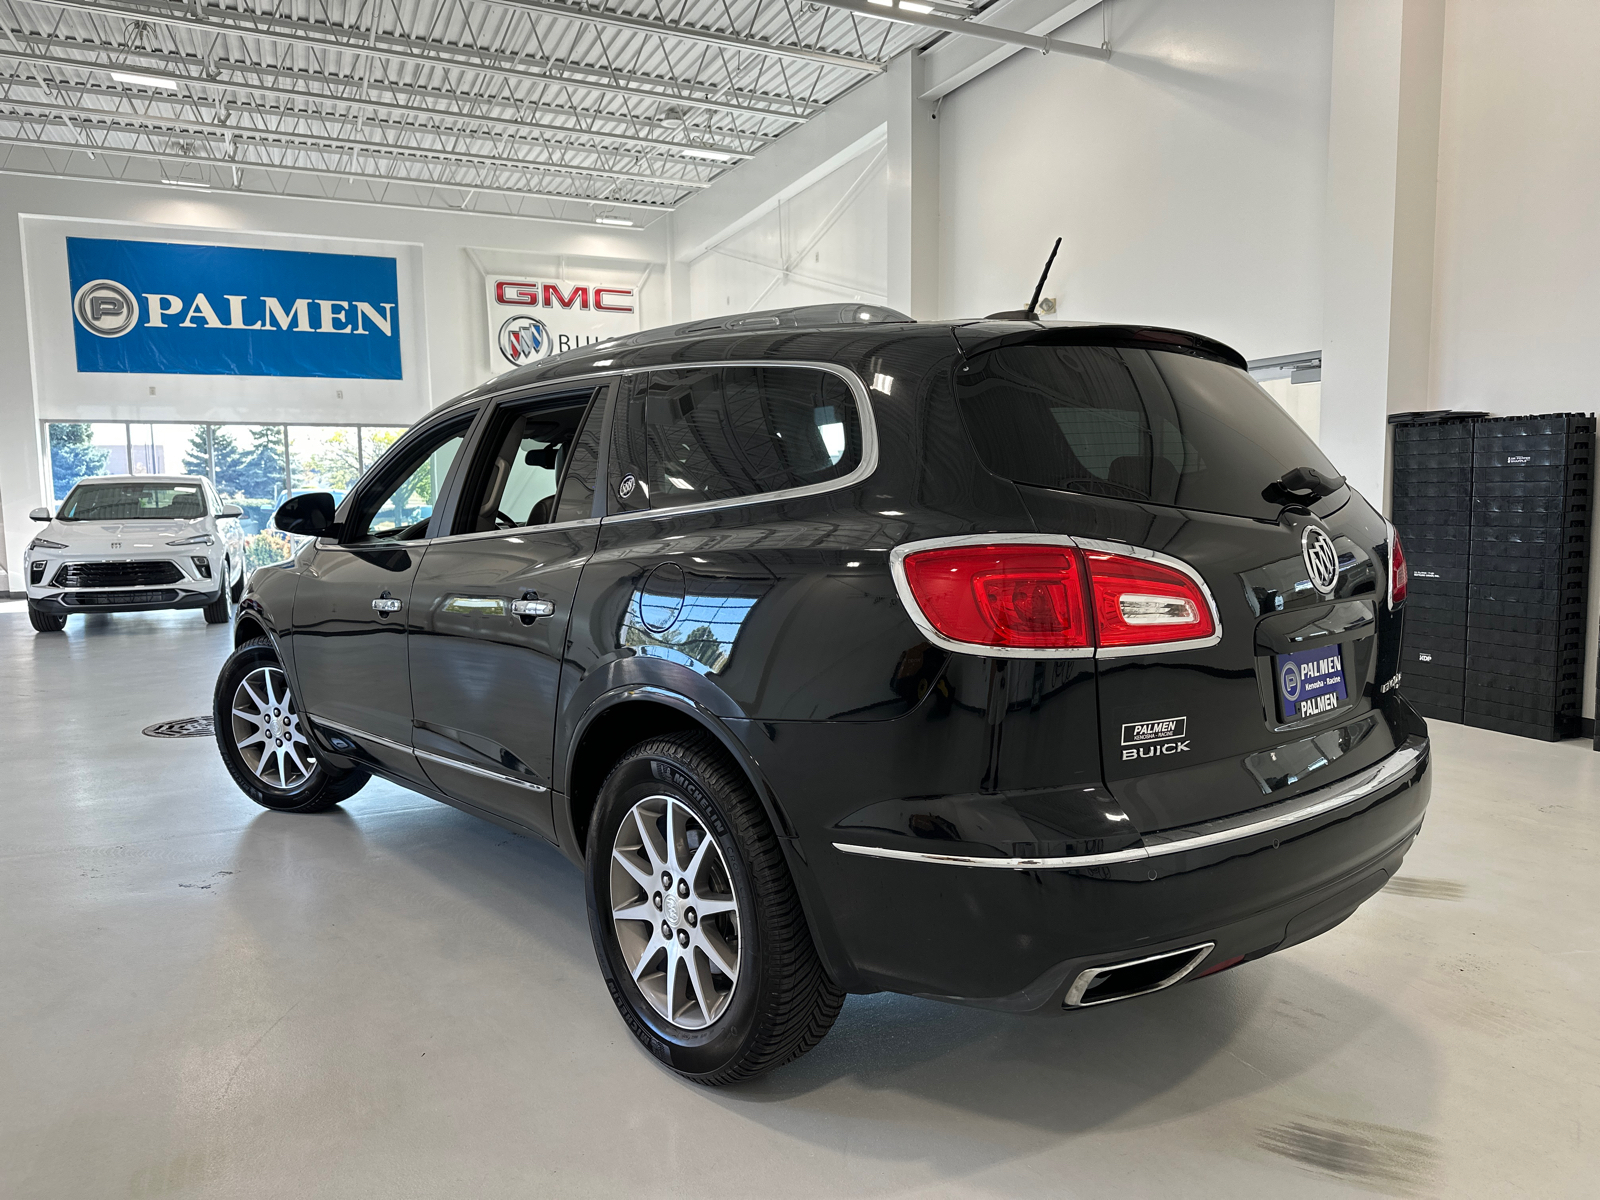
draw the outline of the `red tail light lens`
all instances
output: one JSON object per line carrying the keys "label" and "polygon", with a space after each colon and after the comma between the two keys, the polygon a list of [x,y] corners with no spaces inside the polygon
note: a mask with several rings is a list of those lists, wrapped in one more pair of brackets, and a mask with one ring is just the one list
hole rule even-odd
{"label": "red tail light lens", "polygon": [[943,638],[970,646],[1028,650],[1059,650],[1170,644],[1211,637],[1218,631],[1209,600],[1200,583],[1178,568],[1127,555],[1052,545],[994,544],[929,549],[908,554],[902,562],[906,586],[927,624]]}
{"label": "red tail light lens", "polygon": [[1406,600],[1408,588],[1408,569],[1402,545],[1397,532],[1391,526],[1390,535],[1389,603],[1391,609]]}
{"label": "red tail light lens", "polygon": [[1092,646],[1080,558],[1074,548],[1043,545],[956,546],[913,553],[904,560],[905,577],[919,608],[936,631],[950,640],[982,646],[1039,649],[1077,648]]}
{"label": "red tail light lens", "polygon": [[1175,567],[1122,555],[1087,550],[1084,554],[1090,574],[1098,646],[1109,647],[1152,645],[1210,637],[1216,629],[1208,600],[1196,581]]}

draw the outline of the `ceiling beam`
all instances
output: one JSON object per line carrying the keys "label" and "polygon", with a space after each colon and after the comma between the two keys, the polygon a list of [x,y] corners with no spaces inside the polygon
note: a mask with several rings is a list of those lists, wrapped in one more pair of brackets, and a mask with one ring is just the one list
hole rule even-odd
{"label": "ceiling beam", "polygon": [[[200,59],[148,50],[134,50],[117,53],[158,67],[139,66],[139,72],[192,88],[267,96],[421,117],[467,121],[527,131],[530,117],[550,116],[578,121],[602,121],[663,131],[674,127],[625,114],[547,104],[522,103],[502,97],[472,97],[437,89],[378,81],[365,81],[218,59],[210,63],[215,76],[196,74],[206,68]],[[106,64],[33,51],[11,49],[0,43],[0,59],[103,74],[135,64]],[[589,130],[580,126],[549,126],[549,130],[671,149],[688,144],[661,138]],[[429,104],[470,105],[514,112],[513,117],[372,99],[371,92],[422,100]],[[104,48],[70,40],[32,36],[20,40],[49,48],[78,52]],[[701,131],[706,136],[733,139],[762,146],[774,140],[770,135],[708,128]],[[292,83],[291,87],[227,80],[222,76],[247,74]],[[698,144],[743,159],[753,153],[718,140]],[[361,88],[360,94],[344,95],[308,90],[314,87]],[[114,92],[110,89],[87,89],[97,94],[159,97],[157,93]]]}
{"label": "ceiling beam", "polygon": [[[435,214],[444,212],[453,214],[512,220],[535,221],[594,228],[594,218],[577,218],[550,214],[495,210],[467,207],[477,198],[470,193],[463,205],[410,203],[395,200],[323,195],[308,193],[267,191],[242,187],[227,190],[230,195],[395,209]],[[0,168],[0,176],[166,189],[170,191],[179,190],[156,179],[143,179],[105,175],[92,175],[50,170],[37,171],[11,165],[8,160]],[[634,227],[633,232],[642,232],[650,227],[654,220]],[[657,215],[672,211],[664,207]],[[622,233],[621,228],[610,232]]]}
{"label": "ceiling beam", "polygon": [[[935,30],[950,34],[978,38],[1035,50],[1103,59],[1109,58],[1111,52],[1105,48],[988,25],[979,20],[963,20],[941,15],[931,11],[916,11],[930,7],[910,0],[811,0],[811,2],[880,20]],[[57,0],[43,0],[52,4]]]}
{"label": "ceiling beam", "polygon": [[[921,52],[923,100],[934,100],[947,94],[1021,51],[1022,47],[987,42],[974,38],[943,38]],[[984,11],[980,21],[998,23],[1036,35],[1049,35],[1101,4],[1101,0],[999,0]]]}
{"label": "ceiling beam", "polygon": [[600,8],[552,0],[481,0],[494,6],[548,15],[567,20],[640,32],[721,47],[747,51],[822,65],[842,67],[871,74],[883,73],[884,65],[874,60],[822,50],[768,41],[707,28],[613,12]]}
{"label": "ceiling beam", "polygon": [[[621,152],[598,143],[615,142],[626,150],[651,159],[713,168],[750,158],[752,153],[706,144],[682,143],[559,126],[545,126],[537,142],[527,139],[527,122],[458,116],[399,105],[339,101],[339,106],[382,113],[437,117],[477,125],[481,128],[450,128],[423,122],[385,120],[376,116],[365,123],[365,127],[403,134],[423,134],[441,139],[462,138],[491,139],[515,133],[514,144],[605,154]],[[121,109],[82,106],[84,98],[112,102],[130,101],[181,109],[216,108],[227,101],[189,96],[127,91],[84,84],[45,83],[35,78],[0,75],[0,87],[25,88],[80,99],[69,111],[88,114],[154,116]],[[322,123],[347,126],[357,121],[353,114],[234,102],[226,111],[243,116],[307,123]],[[42,102],[0,95],[0,103],[40,107]],[[711,160],[679,152],[699,149],[724,155],[726,160]],[[276,92],[294,100],[306,98],[282,88]],[[564,135],[576,140],[558,140]],[[231,93],[233,88],[216,88]]]}
{"label": "ceiling beam", "polygon": [[[547,192],[490,185],[421,179],[368,172],[197,158],[142,149],[83,145],[78,143],[0,135],[0,144],[53,152],[134,158],[169,164],[308,176],[343,181],[361,180],[366,182],[554,201],[581,203],[604,209],[625,208],[662,213],[673,212],[674,204],[630,200],[601,196]],[[235,189],[218,185],[209,185],[216,191],[229,192]]]}
{"label": "ceiling beam", "polygon": [[[71,127],[81,131],[113,132],[136,136],[200,133],[207,142],[286,150],[347,152],[400,162],[449,163],[569,177],[599,177],[683,190],[699,190],[710,186],[709,182],[561,163],[394,144],[370,140],[297,133],[189,119],[91,109],[52,103],[0,98],[0,118],[0,122],[37,120],[25,114],[35,112],[72,117]],[[217,161],[241,166],[237,160],[225,157]]]}
{"label": "ceiling beam", "polygon": [[[618,72],[577,63],[480,50],[451,43],[372,32],[366,36],[353,29],[194,4],[188,6],[156,0],[30,0],[36,4],[187,29],[202,34],[251,37],[297,46],[313,45],[359,56],[395,61],[413,67],[419,63],[478,72],[520,82],[564,84],[670,104],[801,123],[823,106],[774,95],[744,93],[701,83]],[[96,44],[94,50],[120,54],[122,47]],[[720,99],[724,96],[739,97],[739,101]]]}

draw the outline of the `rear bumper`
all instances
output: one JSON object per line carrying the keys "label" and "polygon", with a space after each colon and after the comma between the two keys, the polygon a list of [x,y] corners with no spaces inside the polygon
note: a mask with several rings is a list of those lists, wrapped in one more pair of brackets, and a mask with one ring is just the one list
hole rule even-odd
{"label": "rear bumper", "polygon": [[1025,864],[1000,868],[878,857],[838,850],[833,837],[807,854],[814,884],[840,954],[856,977],[852,984],[1016,1012],[1059,1012],[1070,983],[1085,969],[1214,941],[1215,945],[1188,977],[1197,978],[1229,960],[1254,958],[1314,936],[1338,924],[1391,877],[1417,834],[1428,803],[1431,779],[1427,742],[1417,739],[1409,747],[1417,753],[1375,787],[1349,801],[1284,824],[1256,828],[1242,820],[1226,838],[1202,837],[1183,850],[1070,866]]}

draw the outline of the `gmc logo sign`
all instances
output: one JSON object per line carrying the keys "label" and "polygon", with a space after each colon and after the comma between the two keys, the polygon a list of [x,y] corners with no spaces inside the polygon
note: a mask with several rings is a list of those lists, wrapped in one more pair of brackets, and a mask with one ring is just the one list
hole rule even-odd
{"label": "gmc logo sign", "polygon": [[495,283],[495,297],[499,304],[536,307],[589,310],[612,313],[634,313],[634,290],[629,288],[591,287],[584,285],[573,285],[565,291],[559,284],[508,281],[502,280]]}

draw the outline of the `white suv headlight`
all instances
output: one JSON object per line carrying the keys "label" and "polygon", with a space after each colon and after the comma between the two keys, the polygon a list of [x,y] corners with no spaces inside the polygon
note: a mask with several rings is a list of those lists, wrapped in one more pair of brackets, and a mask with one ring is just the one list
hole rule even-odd
{"label": "white suv headlight", "polygon": [[168,546],[175,546],[204,545],[209,546],[213,544],[214,538],[208,534],[203,534],[167,542]]}
{"label": "white suv headlight", "polygon": [[31,541],[27,547],[27,552],[32,552],[36,550],[63,549],[68,548],[67,544],[59,543],[40,537]]}

